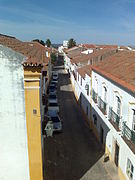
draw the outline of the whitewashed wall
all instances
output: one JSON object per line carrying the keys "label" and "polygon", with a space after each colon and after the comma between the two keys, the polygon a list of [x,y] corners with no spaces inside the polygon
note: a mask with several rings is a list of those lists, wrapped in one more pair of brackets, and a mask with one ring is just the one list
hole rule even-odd
{"label": "whitewashed wall", "polygon": [[124,89],[117,84],[114,83],[108,80],[102,76],[97,73],[93,71],[92,74],[92,86],[94,89],[95,85],[95,77],[97,78],[98,84],[98,95],[102,97],[102,86],[104,83],[107,89],[107,102],[108,106],[107,107],[109,111],[109,106],[114,107],[115,105],[115,99],[114,101],[115,95],[116,95],[120,96],[122,104],[121,111],[122,121],[126,121],[129,128],[132,129],[132,118],[130,113],[129,115],[129,110],[131,109],[130,104],[131,103],[135,103],[135,94],[133,94],[127,90],[125,89]]}
{"label": "whitewashed wall", "polygon": [[[80,100],[80,95],[81,97],[81,105],[85,113],[86,115],[87,113],[87,107],[88,109],[88,119],[90,119],[90,99],[91,83],[91,79],[86,73],[85,78],[84,80],[82,77],[82,86],[81,83],[81,77],[77,72],[77,77],[76,82],[73,75],[71,75],[71,81],[74,86],[75,95],[76,95],[79,100]],[[85,88],[86,84],[90,85],[89,86],[89,95],[87,95],[87,92]],[[78,74],[79,76],[79,82],[78,79]]]}
{"label": "whitewashed wall", "polygon": [[[108,120],[108,116],[105,116],[100,110],[93,100],[92,101],[92,108],[93,106],[92,115],[95,114],[96,114],[97,118],[97,125],[95,125],[99,134],[100,134],[100,127],[101,125],[104,129],[104,143],[106,143],[106,145],[111,153],[112,154],[114,154],[114,140],[117,141],[118,144],[120,148],[119,155],[119,165],[122,170],[124,174],[127,178],[128,179],[126,171],[127,163],[127,161],[128,157],[131,161],[134,167],[134,175],[135,173],[135,155],[128,146],[125,142],[122,137],[122,132],[117,132],[115,129]],[[92,84],[93,90],[95,87],[95,78],[97,79],[98,83],[98,87],[97,92],[98,90],[98,95],[102,97],[102,88],[103,84],[106,86],[107,90],[107,99],[108,109],[109,111],[109,106],[113,107],[115,106],[114,102],[114,98],[116,91],[119,96],[120,96],[122,103],[122,117],[121,121],[127,121],[127,124],[130,129],[132,129],[132,118],[130,112],[131,107],[130,107],[129,103],[135,103],[135,95],[128,91],[129,90],[124,89],[117,84],[114,83],[95,72],[93,70],[92,73]],[[135,174],[134,176],[133,180],[135,178]]]}
{"label": "whitewashed wall", "polygon": [[27,136],[26,124],[25,109],[24,91],[23,80],[23,68],[21,64],[24,59],[24,57],[3,46],[0,46],[0,82],[0,180],[10,180],[8,179],[17,180],[29,180],[29,166],[28,157]]}

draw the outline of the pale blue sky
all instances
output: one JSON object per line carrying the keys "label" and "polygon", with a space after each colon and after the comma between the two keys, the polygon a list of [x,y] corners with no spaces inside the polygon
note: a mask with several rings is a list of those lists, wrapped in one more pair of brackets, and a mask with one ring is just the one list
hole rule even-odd
{"label": "pale blue sky", "polygon": [[126,45],[130,44],[135,45],[135,0],[71,0],[54,0],[50,1],[42,0],[0,0],[0,33],[12,35],[22,40],[31,40],[37,38],[44,40],[49,38],[55,43],[61,43],[64,39],[68,39],[72,37],[79,43],[87,43],[110,44],[121,44]]}

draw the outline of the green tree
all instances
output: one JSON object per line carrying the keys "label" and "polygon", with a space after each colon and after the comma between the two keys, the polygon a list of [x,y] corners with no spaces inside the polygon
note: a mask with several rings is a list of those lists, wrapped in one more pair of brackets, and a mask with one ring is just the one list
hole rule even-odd
{"label": "green tree", "polygon": [[35,39],[32,41],[37,42],[43,45],[44,46],[45,46],[45,42],[43,40]]}
{"label": "green tree", "polygon": [[50,39],[47,39],[46,42],[47,47],[50,47],[51,46],[51,42]]}
{"label": "green tree", "polygon": [[42,40],[41,39],[40,44],[43,44],[41,45],[45,46],[45,42]]}
{"label": "green tree", "polygon": [[56,54],[55,53],[51,53],[51,61],[53,64],[56,60]]}
{"label": "green tree", "polygon": [[68,48],[72,48],[72,47],[76,46],[76,42],[72,37],[70,40],[69,38],[68,44]]}

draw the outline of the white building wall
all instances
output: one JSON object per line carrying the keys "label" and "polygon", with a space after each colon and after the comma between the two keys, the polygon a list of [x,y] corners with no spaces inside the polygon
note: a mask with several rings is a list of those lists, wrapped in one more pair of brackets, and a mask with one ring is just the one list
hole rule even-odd
{"label": "white building wall", "polygon": [[[81,83],[81,77],[77,72],[77,77],[76,82],[73,75],[71,75],[71,81],[74,87],[75,94],[77,98],[81,104],[82,107],[86,115],[88,112],[88,116],[87,114],[89,121],[90,119],[90,99],[91,83],[91,79],[86,73],[85,79],[82,78],[82,86]],[[89,95],[87,95],[87,92],[85,88],[86,84],[90,85],[89,86]],[[78,79],[78,74],[79,76],[79,82]],[[80,95],[81,97],[81,103],[80,100]]]}
{"label": "white building wall", "polygon": [[[92,115],[95,114],[96,114],[97,118],[97,125],[94,127],[96,127],[99,134],[100,134],[100,127],[101,125],[104,129],[104,142],[111,153],[113,156],[114,154],[114,140],[117,141],[118,144],[120,149],[119,152],[119,166],[123,172],[127,179],[128,179],[127,172],[126,174],[127,162],[128,157],[131,161],[134,167],[134,175],[135,173],[135,155],[128,146],[125,142],[122,137],[122,131],[118,132],[115,129],[108,120],[108,116],[105,116],[100,110],[93,100],[92,101],[92,108],[93,106]],[[122,116],[121,121],[127,121],[127,124],[130,129],[132,129],[132,118],[130,117],[129,110],[130,106],[129,103],[135,103],[135,95],[131,93],[127,90],[125,90],[118,85],[115,84],[105,78],[97,73],[93,71],[92,72],[92,86],[94,90],[95,84],[95,78],[97,79],[98,83],[98,96],[101,96],[102,98],[102,84],[104,83],[107,88],[107,94],[108,92],[107,98],[108,110],[110,105],[112,108],[114,105],[114,96],[116,92],[121,97],[122,105]],[[134,176],[133,180],[135,178],[135,174]]]}
{"label": "white building wall", "polygon": [[0,90],[0,107],[1,105],[0,112],[0,180],[7,180],[11,179],[16,180],[29,180],[29,165],[28,158],[27,135],[26,124],[25,109],[25,105],[23,79],[23,68],[21,64],[24,59],[24,57],[18,54],[7,48],[0,46],[0,77],[1,81]]}
{"label": "white building wall", "polygon": [[133,117],[129,116],[129,112],[130,104],[135,103],[135,95],[130,93],[128,90],[123,90],[125,89],[120,88],[120,86],[113,83],[102,76],[101,76],[97,73],[93,71],[92,74],[92,86],[94,89],[95,83],[94,85],[95,81],[95,77],[97,78],[98,84],[98,94],[101,98],[102,96],[102,84],[106,84],[105,85],[107,88],[107,102],[108,106],[107,107],[109,111],[109,106],[114,107],[115,110],[115,108],[114,99],[115,95],[119,95],[121,99],[122,104],[121,109],[122,122],[123,121],[127,121],[127,124],[130,129],[132,129],[132,118]]}

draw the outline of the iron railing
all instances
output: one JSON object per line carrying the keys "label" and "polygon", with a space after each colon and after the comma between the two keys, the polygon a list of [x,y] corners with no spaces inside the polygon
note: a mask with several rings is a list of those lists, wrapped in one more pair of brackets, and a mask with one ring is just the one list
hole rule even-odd
{"label": "iron railing", "polygon": [[92,90],[92,99],[93,99],[95,103],[97,103],[97,99],[98,95],[97,94],[94,90],[93,88]]}
{"label": "iron railing", "polygon": [[135,144],[135,133],[132,129],[131,131],[130,128],[125,124],[127,123],[123,122],[123,128],[122,132],[123,136],[127,138],[127,139],[131,141]]}
{"label": "iron railing", "polygon": [[100,109],[103,113],[103,114],[107,114],[107,103],[102,100],[101,97],[98,97],[98,105]]}
{"label": "iron railing", "polygon": [[120,127],[120,116],[115,113],[112,109],[112,107],[109,107],[109,113],[108,118],[109,120],[114,122],[119,129]]}

